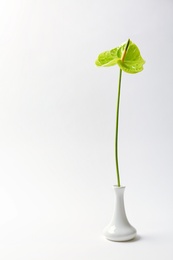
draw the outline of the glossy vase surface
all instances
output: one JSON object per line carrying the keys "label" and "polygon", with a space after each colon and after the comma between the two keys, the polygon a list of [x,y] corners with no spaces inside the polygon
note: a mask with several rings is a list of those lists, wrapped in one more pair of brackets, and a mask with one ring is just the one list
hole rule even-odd
{"label": "glossy vase surface", "polygon": [[103,232],[104,236],[109,240],[114,241],[119,241],[117,242],[124,241],[128,241],[134,239],[136,235],[136,230],[129,222],[126,215],[124,204],[124,195],[125,187],[119,187],[115,185],[112,187],[114,188],[115,196],[115,204],[114,213],[110,223],[108,226],[106,226]]}

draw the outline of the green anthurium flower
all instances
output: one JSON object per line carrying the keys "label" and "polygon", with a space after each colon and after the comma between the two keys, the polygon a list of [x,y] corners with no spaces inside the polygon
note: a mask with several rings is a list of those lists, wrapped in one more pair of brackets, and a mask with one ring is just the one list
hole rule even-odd
{"label": "green anthurium flower", "polygon": [[106,67],[113,66],[117,64],[120,68],[118,86],[117,104],[116,107],[116,118],[115,139],[115,162],[116,166],[117,184],[119,188],[120,186],[120,176],[119,172],[118,151],[118,135],[119,117],[120,95],[121,85],[122,71],[133,74],[139,72],[143,70],[143,66],[145,62],[141,55],[139,50],[137,46],[129,39],[127,39],[129,40],[125,43],[109,51],[106,51],[100,54],[95,62],[96,66],[104,66]]}
{"label": "green anthurium flower", "polygon": [[130,40],[129,41],[129,42],[127,50],[126,51],[127,43],[125,43],[109,51],[106,51],[100,54],[95,62],[96,65],[98,66],[102,66],[106,67],[113,66],[117,64],[120,68],[121,69],[126,72],[132,74],[137,73],[143,70],[143,66],[145,62],[141,55],[139,50],[137,46]]}

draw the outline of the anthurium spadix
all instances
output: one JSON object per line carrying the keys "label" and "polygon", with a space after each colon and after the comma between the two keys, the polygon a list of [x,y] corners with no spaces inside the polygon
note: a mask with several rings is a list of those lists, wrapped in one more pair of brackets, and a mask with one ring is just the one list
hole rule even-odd
{"label": "anthurium spadix", "polygon": [[117,47],[108,51],[103,52],[100,54],[95,62],[96,65],[100,67],[107,67],[111,66],[118,65],[120,69],[118,85],[118,94],[117,98],[116,115],[116,119],[115,140],[115,160],[116,168],[117,180],[117,184],[120,188],[120,176],[119,172],[118,153],[118,131],[119,115],[120,95],[121,85],[122,71],[126,72],[127,73],[134,74],[142,71],[143,70],[143,66],[145,62],[141,55],[138,47],[129,39],[127,39],[129,40],[118,47]]}
{"label": "anthurium spadix", "polygon": [[[129,41],[109,51],[102,52],[98,57],[95,63],[98,66],[102,66],[106,67],[113,66],[117,64],[120,68],[121,69],[126,72],[132,74],[137,73],[143,70],[143,66],[145,62],[142,57],[138,48],[131,40],[127,40]],[[127,45],[128,42],[128,47]],[[126,48],[127,46],[127,50]]]}

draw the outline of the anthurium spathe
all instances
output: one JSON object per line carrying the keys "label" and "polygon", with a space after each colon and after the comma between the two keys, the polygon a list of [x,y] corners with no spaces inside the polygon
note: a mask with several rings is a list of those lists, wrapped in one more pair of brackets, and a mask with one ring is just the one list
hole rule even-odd
{"label": "anthurium spathe", "polygon": [[129,41],[128,48],[127,48],[126,53],[123,60],[123,55],[125,51],[126,46],[127,46],[127,42],[109,51],[102,52],[98,57],[95,63],[98,66],[102,66],[106,67],[113,66],[117,64],[120,68],[121,69],[126,72],[132,74],[137,73],[143,70],[143,66],[145,62],[142,57],[138,48],[130,39]]}
{"label": "anthurium spathe", "polygon": [[120,95],[121,85],[122,71],[133,74],[140,72],[143,70],[143,66],[145,62],[141,55],[139,50],[137,46],[129,39],[127,39],[129,40],[118,47],[117,47],[109,51],[102,52],[98,57],[96,61],[95,62],[96,65],[100,67],[106,67],[113,66],[117,64],[120,68],[118,86],[117,104],[116,107],[116,118],[115,139],[115,162],[116,166],[117,184],[120,188],[120,176],[119,172],[118,153],[118,131],[119,117]]}

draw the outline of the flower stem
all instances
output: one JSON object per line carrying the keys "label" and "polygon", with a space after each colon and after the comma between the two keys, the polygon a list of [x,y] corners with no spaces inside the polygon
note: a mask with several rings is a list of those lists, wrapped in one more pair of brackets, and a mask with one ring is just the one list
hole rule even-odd
{"label": "flower stem", "polygon": [[[116,121],[115,138],[115,158],[116,168],[117,180],[117,184],[119,188],[121,186],[120,183],[119,165],[118,160],[118,132],[119,116],[119,111],[120,99],[121,83],[122,74],[122,70],[121,68],[119,74],[118,91],[117,103],[116,112]],[[130,43],[130,39],[128,39],[128,40],[125,47],[123,54],[122,53],[121,61],[124,62],[125,57]]]}
{"label": "flower stem", "polygon": [[121,82],[122,74],[122,70],[120,69],[119,77],[118,90],[117,104],[116,109],[116,122],[115,137],[115,158],[116,168],[117,180],[117,184],[119,188],[120,186],[120,176],[119,171],[118,156],[118,132],[119,116],[119,112],[120,98]]}

